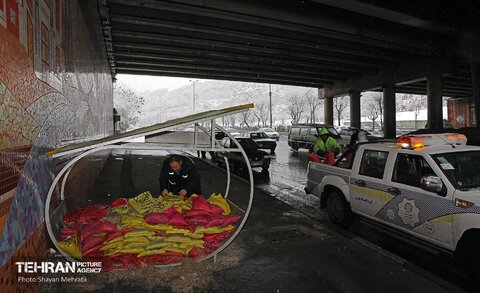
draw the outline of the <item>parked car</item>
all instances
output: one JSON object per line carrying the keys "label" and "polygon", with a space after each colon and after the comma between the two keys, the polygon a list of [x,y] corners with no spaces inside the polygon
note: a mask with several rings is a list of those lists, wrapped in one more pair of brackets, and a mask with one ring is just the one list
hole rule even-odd
{"label": "parked car", "polygon": [[277,132],[272,128],[260,128],[259,127],[258,132],[264,132],[269,138],[274,139],[278,141],[279,141],[279,133]]}
{"label": "parked car", "polygon": [[369,132],[363,129],[359,129],[354,127],[343,127],[339,132],[343,142],[347,143],[345,144],[350,144],[352,136],[355,132],[355,131],[359,131],[358,132],[357,142],[359,138],[360,140],[358,141],[371,141],[378,140],[378,137],[373,135]]}
{"label": "parked car", "polygon": [[258,132],[247,132],[244,136],[252,139],[258,144],[260,149],[269,149],[271,154],[275,153],[275,150],[277,145],[276,141],[269,137],[266,133],[256,131]]}
{"label": "parked car", "polygon": [[241,136],[240,132],[234,128],[227,128],[226,130],[234,137]]}
{"label": "parked car", "polygon": [[294,124],[291,128],[288,135],[288,144],[293,150],[297,150],[301,148],[305,148],[311,151],[313,147],[314,142],[317,140],[319,133],[323,127],[326,127],[330,133],[332,137],[336,139],[341,145],[348,144],[349,142],[342,139],[340,135],[334,127],[329,125],[321,124]]}
{"label": "parked car", "polygon": [[[264,171],[268,171],[270,164],[270,158],[267,152],[260,150],[258,145],[255,141],[250,138],[244,137],[238,137],[236,138],[241,145],[243,149],[244,149],[249,160],[252,168],[260,168]],[[232,172],[239,169],[246,168],[247,166],[243,156],[240,152],[217,152],[214,156],[214,161],[220,164],[225,164],[224,158],[226,157],[229,161],[230,168],[232,169]],[[235,148],[237,147],[233,141],[229,137],[225,137],[220,141],[220,145],[226,148]]]}

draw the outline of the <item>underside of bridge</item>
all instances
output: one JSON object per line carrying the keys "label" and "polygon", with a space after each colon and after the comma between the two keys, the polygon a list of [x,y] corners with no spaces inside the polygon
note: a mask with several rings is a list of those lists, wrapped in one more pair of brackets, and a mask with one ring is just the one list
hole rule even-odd
{"label": "underside of bridge", "polygon": [[[319,88],[320,95],[326,99],[326,123],[333,123],[332,97],[350,94],[352,102],[360,98],[359,92],[369,90],[384,91],[385,99],[394,99],[395,92],[427,94],[429,103],[429,123],[432,128],[442,128],[441,97],[476,97],[476,116],[480,118],[479,75],[480,54],[479,35],[479,9],[474,0],[448,1],[307,0],[303,1],[205,0],[98,0],[112,73],[141,74],[284,84]],[[359,126],[359,109],[351,108],[352,126]],[[384,114],[391,119],[393,106],[387,101]],[[387,123],[385,136],[391,136],[395,126]]]}

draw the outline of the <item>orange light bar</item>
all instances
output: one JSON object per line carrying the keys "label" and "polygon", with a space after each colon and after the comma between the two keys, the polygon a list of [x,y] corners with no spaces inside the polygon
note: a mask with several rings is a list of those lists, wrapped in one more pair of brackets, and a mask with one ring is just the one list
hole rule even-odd
{"label": "orange light bar", "polygon": [[401,148],[405,148],[412,149],[421,148],[425,146],[425,140],[431,137],[427,136],[402,136],[397,139],[397,143]]}

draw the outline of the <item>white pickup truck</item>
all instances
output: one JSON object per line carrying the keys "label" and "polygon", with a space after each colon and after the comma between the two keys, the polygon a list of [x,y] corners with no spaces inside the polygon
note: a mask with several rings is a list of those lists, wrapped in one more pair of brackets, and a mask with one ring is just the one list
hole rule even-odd
{"label": "white pickup truck", "polygon": [[309,162],[306,191],[321,198],[321,208],[326,208],[328,216],[333,223],[346,227],[350,224],[355,216],[380,229],[390,235],[433,252],[446,252],[465,261],[471,275],[477,283],[480,279],[480,147],[466,145],[466,137],[458,134],[432,134],[428,135],[402,136],[396,142],[386,143],[359,144],[351,163],[337,162],[338,166]]}

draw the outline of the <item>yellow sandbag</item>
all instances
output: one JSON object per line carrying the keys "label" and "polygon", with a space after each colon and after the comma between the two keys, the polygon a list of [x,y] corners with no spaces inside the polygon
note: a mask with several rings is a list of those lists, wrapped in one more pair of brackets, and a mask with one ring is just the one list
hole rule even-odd
{"label": "yellow sandbag", "polygon": [[65,252],[71,256],[76,259],[80,259],[82,258],[82,254],[80,248],[76,235],[73,235],[69,240],[59,241],[57,243],[58,246]]}
{"label": "yellow sandbag", "polygon": [[168,251],[173,252],[177,252],[182,254],[186,256],[187,256],[190,251],[192,248],[192,246],[186,247],[187,248],[183,248],[171,246],[170,247],[166,247],[165,250]]}
{"label": "yellow sandbag", "polygon": [[192,247],[204,248],[204,241],[202,240],[193,240],[193,241],[182,243],[178,243],[178,247],[183,249],[191,246]]}
{"label": "yellow sandbag", "polygon": [[125,238],[141,236],[153,236],[155,233],[153,231],[147,230],[136,230],[129,232],[125,234],[124,235]]}
{"label": "yellow sandbag", "polygon": [[115,254],[119,252],[123,249],[123,246],[120,246],[116,248],[107,249],[109,250],[104,250],[103,253],[104,255],[109,256]]}
{"label": "yellow sandbag", "polygon": [[200,233],[195,233],[185,229],[175,229],[177,230],[167,231],[165,232],[168,234],[181,234],[188,237],[199,239],[203,238],[204,235]]}
{"label": "yellow sandbag", "polygon": [[231,225],[230,225],[226,227],[221,227],[217,226],[206,228],[202,226],[197,226],[195,233],[214,234],[223,233],[221,232],[229,231],[235,228],[235,226]]}
{"label": "yellow sandbag", "polygon": [[145,247],[150,243],[142,243],[135,242],[131,243],[125,243],[123,246],[124,249],[138,248],[142,248],[145,249]]}
{"label": "yellow sandbag", "polygon": [[105,243],[107,244],[121,242],[123,242],[124,238],[123,236],[118,236],[120,237],[117,237]]}
{"label": "yellow sandbag", "polygon": [[114,208],[112,208],[112,213],[115,214],[126,214],[130,212],[131,211],[131,207],[129,206],[118,206]]}
{"label": "yellow sandbag", "polygon": [[164,224],[159,224],[153,225],[149,224],[145,224],[145,228],[147,228],[151,230],[162,231],[167,231],[165,232],[171,231],[175,229],[177,229],[173,226]]}
{"label": "yellow sandbag", "polygon": [[102,251],[104,251],[114,249],[121,249],[123,246],[123,242],[122,242],[116,241],[118,242],[113,242],[106,244],[105,244],[99,249]]}
{"label": "yellow sandbag", "polygon": [[152,242],[146,246],[146,249],[149,250],[158,249],[170,246],[171,244],[172,243],[161,241],[154,241],[156,242]]}
{"label": "yellow sandbag", "polygon": [[93,234],[96,236],[104,237],[108,234],[105,232],[101,232]]}
{"label": "yellow sandbag", "polygon": [[138,254],[143,252],[144,250],[144,248],[122,248],[122,249],[118,251],[124,253],[131,253]]}
{"label": "yellow sandbag", "polygon": [[208,200],[209,203],[212,204],[216,205],[223,209],[222,215],[229,215],[231,212],[230,206],[224,197],[220,194],[212,194]]}
{"label": "yellow sandbag", "polygon": [[138,254],[137,257],[139,257],[153,255],[165,253],[167,251],[164,249],[155,249],[153,250],[146,250]]}
{"label": "yellow sandbag", "polygon": [[128,200],[130,205],[139,213],[143,215],[150,211],[156,206],[157,202],[152,196],[150,192],[146,190],[146,192],[140,194],[135,197]]}
{"label": "yellow sandbag", "polygon": [[141,243],[149,243],[150,241],[147,237],[143,236],[133,236],[131,237],[125,237],[124,242],[125,243],[134,243],[132,242]]}
{"label": "yellow sandbag", "polygon": [[181,243],[184,242],[190,242],[194,239],[192,239],[188,237],[176,236],[171,236],[166,238],[165,237],[164,241],[169,242]]}

